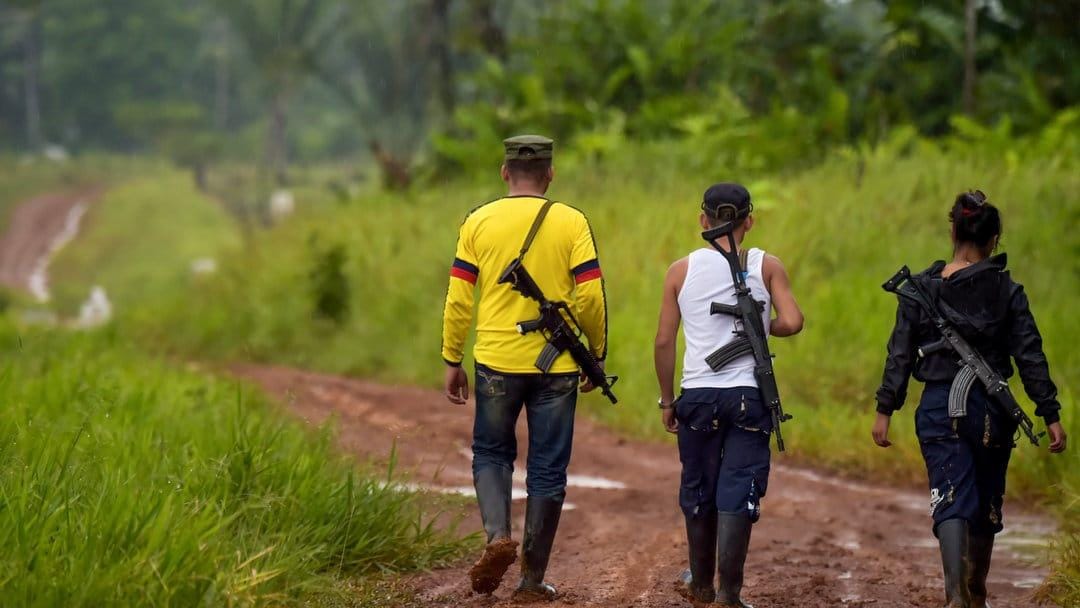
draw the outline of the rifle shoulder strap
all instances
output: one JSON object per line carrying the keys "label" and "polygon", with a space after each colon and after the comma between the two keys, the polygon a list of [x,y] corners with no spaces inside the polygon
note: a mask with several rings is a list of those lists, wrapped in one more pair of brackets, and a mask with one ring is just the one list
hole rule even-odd
{"label": "rifle shoulder strap", "polygon": [[556,201],[550,200],[546,200],[540,209],[524,241],[519,254],[518,259],[523,259],[530,248],[544,220],[550,209]]}

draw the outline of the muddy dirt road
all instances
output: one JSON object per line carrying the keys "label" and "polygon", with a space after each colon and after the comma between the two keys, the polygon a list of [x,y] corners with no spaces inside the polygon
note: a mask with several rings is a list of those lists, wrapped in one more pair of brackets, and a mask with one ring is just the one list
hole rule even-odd
{"label": "muddy dirt road", "polygon": [[102,194],[102,188],[88,187],[75,190],[41,195],[21,203],[13,209],[6,229],[0,237],[0,285],[31,292],[38,300],[48,300],[48,286],[45,272],[50,255],[65,242],[75,236],[79,221],[87,207]]}
{"label": "muddy dirt road", "polygon": [[[776,458],[761,521],[753,534],[744,599],[758,608],[864,606],[885,608],[941,606],[943,597],[936,542],[929,531],[928,498],[920,491],[847,482],[783,464],[783,458]],[[679,465],[674,446],[628,441],[579,416],[567,500],[548,576],[563,596],[553,606],[652,607],[690,606],[672,591],[672,582],[686,562],[681,516],[676,501]],[[247,366],[234,370],[280,398],[296,414],[314,425],[336,415],[344,449],[385,460],[395,440],[400,464],[418,484],[444,491],[471,492],[470,454],[471,406],[453,406],[433,390],[389,386],[283,368]],[[995,608],[1031,607],[1030,592],[1045,574],[1019,556],[1032,550],[1030,543],[1050,532],[1049,521],[1007,507],[1006,524],[991,572],[990,597]],[[469,563],[410,579],[426,606],[454,608],[505,606],[519,572],[516,564],[494,597],[472,596],[465,578]],[[521,440],[515,495],[523,497],[523,463],[525,442]],[[515,538],[520,539],[523,499],[515,500]],[[478,514],[472,513],[468,530],[480,529]]]}

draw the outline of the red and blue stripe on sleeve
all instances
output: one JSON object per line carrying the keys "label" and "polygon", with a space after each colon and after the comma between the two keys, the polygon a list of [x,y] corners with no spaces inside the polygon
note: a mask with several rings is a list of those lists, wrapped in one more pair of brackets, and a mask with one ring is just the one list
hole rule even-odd
{"label": "red and blue stripe on sleeve", "polygon": [[597,259],[592,259],[577,266],[572,270],[576,283],[579,284],[596,279],[601,278],[602,276],[601,268]]}
{"label": "red and blue stripe on sleeve", "polygon": [[478,267],[459,258],[455,258],[450,271],[450,276],[464,280],[471,284],[476,284],[479,271]]}

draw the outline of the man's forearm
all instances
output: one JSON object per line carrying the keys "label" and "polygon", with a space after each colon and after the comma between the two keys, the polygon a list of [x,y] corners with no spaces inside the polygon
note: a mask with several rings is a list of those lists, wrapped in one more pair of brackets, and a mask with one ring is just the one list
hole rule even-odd
{"label": "man's forearm", "polygon": [[660,390],[660,397],[666,402],[670,402],[675,398],[674,383],[675,361],[675,345],[659,344],[655,346],[654,357],[655,368]]}

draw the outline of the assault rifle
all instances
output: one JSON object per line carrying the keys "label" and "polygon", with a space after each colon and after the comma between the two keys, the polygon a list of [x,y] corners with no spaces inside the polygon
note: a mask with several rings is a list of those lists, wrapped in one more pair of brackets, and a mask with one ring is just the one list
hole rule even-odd
{"label": "assault rifle", "polygon": [[540,331],[548,342],[533,365],[545,374],[562,353],[568,351],[583,373],[614,405],[618,401],[610,388],[619,380],[617,376],[607,376],[597,360],[580,339],[581,329],[566,303],[549,301],[524,266],[521,257],[517,257],[504,271],[498,279],[498,284],[509,283],[513,289],[528,298],[537,301],[540,306],[540,314],[538,318],[517,323],[517,329],[523,335],[536,331]]}
{"label": "assault rifle", "polygon": [[[781,429],[781,423],[793,417],[783,411],[772,363],[773,355],[768,348],[767,339],[761,315],[764,310],[764,303],[753,299],[750,289],[746,283],[746,274],[736,250],[734,235],[734,224],[730,222],[703,232],[702,237],[721,253],[730,266],[736,292],[736,305],[731,305],[715,302],[710,304],[710,314],[724,314],[734,317],[737,322],[736,339],[710,354],[705,360],[712,370],[718,371],[732,361],[745,355],[752,354],[755,361],[754,375],[763,401],[770,411],[779,453],[785,450]],[[725,250],[716,243],[717,238],[727,237],[730,250]]]}
{"label": "assault rifle", "polygon": [[1004,413],[1014,420],[1033,445],[1039,446],[1038,436],[1034,431],[1033,422],[1023,410],[1012,394],[1007,383],[993,368],[946,320],[934,302],[918,281],[912,278],[909,268],[905,265],[882,286],[884,290],[915,302],[921,307],[941,335],[942,339],[917,349],[920,357],[944,350],[950,350],[958,356],[960,369],[951,386],[948,405],[949,415],[954,418],[966,416],[966,405],[971,388],[976,380],[982,383],[988,394],[990,407]]}

